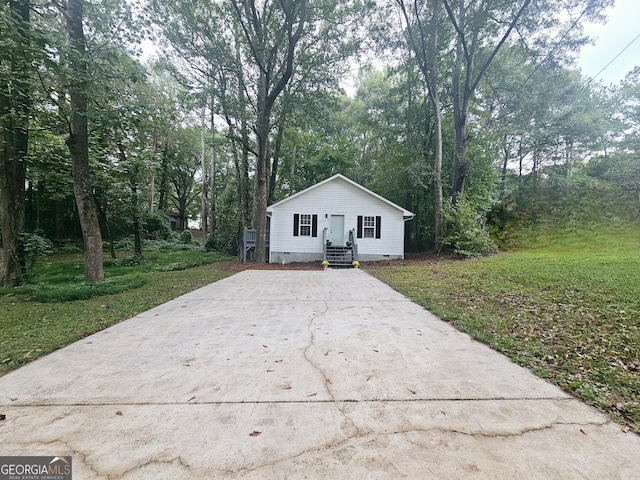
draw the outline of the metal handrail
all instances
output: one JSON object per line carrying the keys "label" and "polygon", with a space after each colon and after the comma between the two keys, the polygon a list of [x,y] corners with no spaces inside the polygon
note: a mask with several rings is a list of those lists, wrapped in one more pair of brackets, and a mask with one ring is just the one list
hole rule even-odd
{"label": "metal handrail", "polygon": [[354,260],[358,260],[358,247],[356,239],[355,230],[356,229],[353,229],[349,230],[349,243],[350,241],[352,246],[353,258]]}
{"label": "metal handrail", "polygon": [[323,260],[326,260],[327,258],[327,248],[328,232],[328,228],[325,227],[323,230]]}

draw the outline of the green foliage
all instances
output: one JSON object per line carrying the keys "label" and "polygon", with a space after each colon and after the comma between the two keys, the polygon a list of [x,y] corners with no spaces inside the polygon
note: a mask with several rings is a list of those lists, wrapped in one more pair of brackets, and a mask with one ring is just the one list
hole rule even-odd
{"label": "green foliage", "polygon": [[132,267],[144,265],[148,262],[145,258],[138,255],[132,255],[134,256],[106,260],[103,262],[105,267]]}
{"label": "green foliage", "polygon": [[96,296],[111,295],[127,291],[138,288],[146,284],[147,280],[144,276],[138,275],[126,275],[107,280],[97,283],[80,283],[53,285],[39,285],[31,290],[30,296],[35,301],[45,303],[64,302],[80,300],[85,300]]}
{"label": "green foliage", "polygon": [[[145,250],[156,252],[192,251],[201,251],[202,249],[199,243],[193,240],[189,243],[182,242],[179,235],[171,233],[166,240],[148,240],[144,242],[144,246]],[[128,252],[133,251],[134,247],[133,239],[129,238],[124,238],[115,242],[115,249],[118,251]]]}
{"label": "green foliage", "polygon": [[39,259],[44,256],[53,253],[53,245],[51,241],[37,234],[25,233],[20,235],[21,239],[20,242],[22,253],[26,262],[26,275],[27,279],[32,279],[36,272],[36,266]]}
{"label": "green foliage", "polygon": [[590,160],[584,169],[584,174],[603,181],[633,193],[640,196],[640,156],[636,153],[617,152],[607,156],[598,156]]}
{"label": "green foliage", "polygon": [[446,232],[443,240],[443,244],[451,248],[453,252],[464,257],[473,257],[493,254],[497,252],[497,247],[491,238],[487,229],[482,226],[482,217],[478,214],[477,210],[465,196],[459,195],[455,204],[448,202],[445,207],[444,211],[446,226]]}
{"label": "green foliage", "polygon": [[82,248],[75,244],[70,242],[69,242],[61,244],[55,247],[55,251],[59,253],[65,253],[69,254],[74,253],[80,253],[82,252]]}
{"label": "green foliage", "polygon": [[191,245],[193,241],[193,238],[190,230],[185,230],[180,234],[179,239],[179,241],[184,244],[187,245]]}
{"label": "green foliage", "polygon": [[489,213],[489,229],[493,238],[504,248],[528,247],[533,249],[540,245],[540,239],[551,245],[564,246],[578,245],[584,249],[608,248],[612,233],[617,242],[624,241],[627,246],[636,243],[638,237],[629,227],[640,220],[640,206],[635,193],[589,177],[575,177],[551,176],[534,187],[524,188],[514,194],[508,196]]}
{"label": "green foliage", "polygon": [[155,212],[153,213],[146,213],[143,220],[143,227],[145,238],[155,240],[168,240],[171,235],[170,221],[168,216],[160,212]]}
{"label": "green foliage", "polygon": [[208,235],[207,239],[204,246],[205,251],[210,252],[222,252],[231,255],[238,255],[239,253],[238,237],[236,232],[220,232]]}

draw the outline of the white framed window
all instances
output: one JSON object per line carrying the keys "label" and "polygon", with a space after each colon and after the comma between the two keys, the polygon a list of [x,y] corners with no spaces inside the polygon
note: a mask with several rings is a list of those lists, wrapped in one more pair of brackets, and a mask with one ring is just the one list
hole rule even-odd
{"label": "white framed window", "polygon": [[307,237],[317,237],[318,223],[318,214],[294,214],[293,219],[293,236],[296,237],[300,236]]}
{"label": "white framed window", "polygon": [[361,238],[380,239],[382,236],[382,231],[381,227],[382,217],[380,216],[367,216],[359,215],[357,218],[357,238]]}
{"label": "white framed window", "polygon": [[363,216],[363,238],[376,238],[375,231],[376,224],[375,220],[375,216]]}
{"label": "white framed window", "polygon": [[312,224],[311,215],[309,214],[301,214],[300,216],[299,235],[302,236],[311,236],[311,228]]}

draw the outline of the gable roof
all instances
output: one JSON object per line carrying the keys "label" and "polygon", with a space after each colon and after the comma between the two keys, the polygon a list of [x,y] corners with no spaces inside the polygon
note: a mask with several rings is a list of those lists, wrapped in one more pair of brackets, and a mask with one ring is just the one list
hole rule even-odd
{"label": "gable roof", "polygon": [[274,207],[277,207],[299,196],[309,192],[325,184],[339,180],[344,181],[373,197],[402,212],[403,216],[406,220],[413,218],[415,214],[403,208],[366,188],[359,184],[340,174],[336,174],[306,189],[296,193],[286,198],[267,207],[267,212],[270,213]]}

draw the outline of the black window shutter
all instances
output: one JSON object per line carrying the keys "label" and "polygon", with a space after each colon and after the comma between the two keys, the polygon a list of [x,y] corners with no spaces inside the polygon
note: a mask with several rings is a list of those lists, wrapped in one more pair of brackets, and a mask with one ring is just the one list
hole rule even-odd
{"label": "black window shutter", "polygon": [[299,214],[294,214],[293,231],[293,235],[295,236],[299,236]]}
{"label": "black window shutter", "polygon": [[313,216],[312,214],[312,237],[317,237],[318,217],[315,213]]}
{"label": "black window shutter", "polygon": [[363,216],[358,216],[357,219],[357,238],[363,238]]}
{"label": "black window shutter", "polygon": [[380,239],[381,237],[381,216],[376,216],[376,226],[375,237],[376,239]]}

